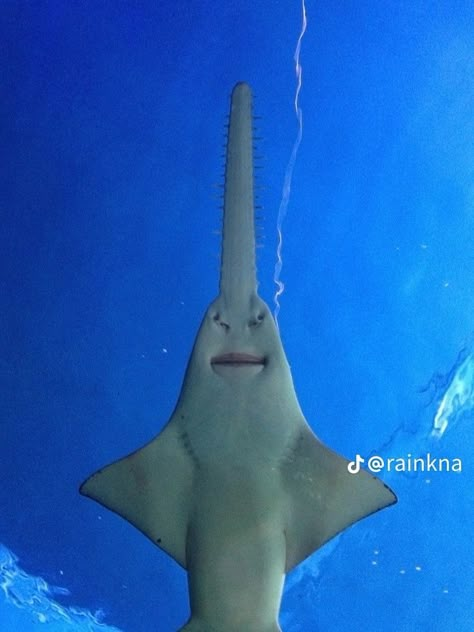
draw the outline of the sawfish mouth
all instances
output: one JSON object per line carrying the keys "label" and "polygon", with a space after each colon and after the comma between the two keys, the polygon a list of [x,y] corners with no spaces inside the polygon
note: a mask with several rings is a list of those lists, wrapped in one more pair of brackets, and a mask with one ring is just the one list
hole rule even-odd
{"label": "sawfish mouth", "polygon": [[211,358],[211,366],[215,369],[222,367],[237,368],[253,367],[262,369],[266,363],[265,357],[241,352],[228,352]]}

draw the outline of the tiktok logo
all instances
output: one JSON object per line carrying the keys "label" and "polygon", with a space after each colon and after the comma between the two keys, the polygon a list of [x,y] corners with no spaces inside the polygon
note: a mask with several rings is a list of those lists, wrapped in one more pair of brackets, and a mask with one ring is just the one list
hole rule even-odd
{"label": "tiktok logo", "polygon": [[359,473],[361,464],[364,463],[365,459],[357,453],[354,461],[350,461],[347,465],[348,472],[352,474],[356,474]]}

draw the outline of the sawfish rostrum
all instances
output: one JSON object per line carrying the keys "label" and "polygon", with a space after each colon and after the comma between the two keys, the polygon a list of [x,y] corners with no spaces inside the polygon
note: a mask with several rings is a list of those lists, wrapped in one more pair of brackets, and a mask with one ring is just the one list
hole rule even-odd
{"label": "sawfish rostrum", "polygon": [[300,408],[280,336],[269,308],[257,294],[255,247],[252,136],[252,97],[249,85],[238,82],[232,93],[226,158],[223,227],[219,295],[208,308],[197,335],[174,413],[159,434],[146,446],[97,472],[83,484],[80,491],[132,523],[188,571],[191,617],[181,630],[188,632],[278,632],[278,616],[285,574],[335,535],[358,520],[397,501],[395,495],[379,479],[362,470],[355,474],[348,473],[348,461],[323,445],[309,427]]}

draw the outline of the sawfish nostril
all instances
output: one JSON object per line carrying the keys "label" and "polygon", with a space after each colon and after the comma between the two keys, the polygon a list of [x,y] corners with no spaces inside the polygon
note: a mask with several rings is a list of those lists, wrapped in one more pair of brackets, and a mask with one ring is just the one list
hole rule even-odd
{"label": "sawfish nostril", "polygon": [[230,325],[227,323],[221,320],[221,317],[219,313],[217,311],[212,317],[213,320],[216,324],[221,326],[226,331],[228,331],[230,329]]}
{"label": "sawfish nostril", "polygon": [[263,313],[259,313],[257,316],[249,321],[249,325],[250,327],[254,327],[260,324],[264,319],[264,315]]}

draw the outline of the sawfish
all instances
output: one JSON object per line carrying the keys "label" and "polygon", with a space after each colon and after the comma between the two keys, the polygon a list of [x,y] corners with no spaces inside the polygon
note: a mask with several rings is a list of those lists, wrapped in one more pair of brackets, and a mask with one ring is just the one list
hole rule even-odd
{"label": "sawfish", "polygon": [[259,297],[256,268],[252,93],[248,83],[237,83],[232,92],[226,150],[221,260],[219,294],[207,309],[197,335],[174,412],[159,434],[142,448],[98,471],[83,483],[79,491],[126,519],[187,571],[191,616],[180,630],[184,632],[274,632],[281,630],[278,620],[285,575],[309,555],[353,523],[396,502],[396,495],[380,480],[364,470],[351,474],[348,461],[324,445],[313,433],[299,405],[277,325],[267,304]]}

